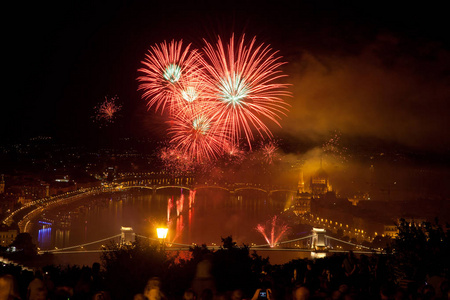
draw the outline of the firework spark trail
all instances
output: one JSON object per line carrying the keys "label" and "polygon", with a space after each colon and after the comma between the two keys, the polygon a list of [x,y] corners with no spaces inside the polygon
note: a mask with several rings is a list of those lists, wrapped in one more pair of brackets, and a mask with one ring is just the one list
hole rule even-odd
{"label": "firework spark trail", "polygon": [[173,202],[172,198],[170,198],[168,199],[167,212],[167,222],[171,221],[170,220],[171,211],[173,207]]}
{"label": "firework spark trail", "polygon": [[170,142],[175,148],[188,155],[191,159],[199,162],[212,159],[223,153],[223,145],[227,140],[228,135],[225,133],[224,128],[208,114],[209,106],[200,104],[190,105],[183,110],[178,112],[169,122],[170,126],[169,131],[171,138]]}
{"label": "firework spark trail", "polygon": [[222,121],[229,130],[232,142],[236,142],[243,133],[250,146],[253,139],[252,127],[262,136],[266,135],[271,137],[271,132],[264,122],[260,119],[260,115],[279,125],[280,114],[284,116],[288,105],[281,97],[291,95],[285,89],[288,85],[275,83],[274,81],[284,76],[278,68],[285,63],[280,62],[280,57],[275,57],[276,53],[271,50],[268,45],[257,45],[254,37],[247,46],[242,36],[237,46],[233,35],[226,47],[219,36],[215,46],[205,41],[206,45],[203,49],[208,60],[203,60],[208,76],[207,83],[213,92],[211,97],[217,99],[220,105],[214,117]]}
{"label": "firework spark trail", "polygon": [[278,149],[278,147],[274,141],[270,141],[266,144],[263,144],[262,149],[263,155],[265,159],[265,160],[268,164],[272,164],[275,156]]}
{"label": "firework spark trail", "polygon": [[183,211],[184,205],[184,196],[182,193],[180,197],[176,202],[177,216],[180,216]]}
{"label": "firework spark trail", "polygon": [[177,42],[173,40],[169,44],[166,42],[153,46],[146,55],[146,59],[141,63],[145,66],[139,70],[143,75],[137,78],[141,82],[137,90],[144,90],[142,97],[148,101],[147,104],[149,109],[154,105],[156,111],[161,110],[161,114],[165,110],[167,105],[170,113],[177,106],[177,102],[183,99],[180,95],[180,90],[189,82],[194,82],[200,75],[201,66],[198,51],[191,49],[190,44],[183,48],[182,41]]}
{"label": "firework spark trail", "polygon": [[265,227],[260,224],[258,224],[256,228],[257,231],[261,233],[269,245],[271,245],[271,243],[265,232]]}
{"label": "firework spark trail", "polygon": [[96,112],[95,116],[95,120],[101,123],[113,123],[116,116],[121,109],[123,107],[115,102],[118,100],[118,97],[116,96],[110,98],[107,96],[105,96],[104,101],[100,104],[98,106],[94,107],[95,112]]}
{"label": "firework spark trail", "polygon": [[183,218],[181,215],[178,219],[177,217],[176,225],[175,234],[173,238],[171,240],[170,244],[174,243],[181,235],[184,229]]}
{"label": "firework spark trail", "polygon": [[159,157],[164,165],[165,169],[171,172],[183,172],[185,173],[193,170],[194,166],[193,162],[190,156],[172,147],[165,147],[159,150]]}
{"label": "firework spark trail", "polygon": [[330,136],[328,140],[322,146],[322,150],[325,156],[328,156],[337,160],[342,163],[344,163],[348,161],[348,159],[347,148],[342,146],[341,143],[341,132],[337,130],[335,130]]}
{"label": "firework spark trail", "polygon": [[[184,47],[182,41],[164,42],[151,47],[142,63],[143,67],[138,70],[142,75],[137,78],[140,83],[138,89],[143,91],[142,98],[147,101],[148,108],[155,107],[155,111],[168,111],[170,144],[178,153],[161,153],[161,158],[166,165],[180,169],[184,169],[210,161],[227,152],[228,148],[239,145],[239,139],[245,137],[251,150],[255,131],[262,137],[271,137],[272,133],[264,122],[268,120],[280,126],[279,120],[288,110],[288,105],[281,97],[290,96],[286,84],[275,83],[284,76],[279,68],[284,64],[276,51],[272,51],[269,45],[257,44],[255,37],[247,44],[243,36],[236,40],[233,34],[228,44],[222,42],[219,36],[216,44],[204,43],[203,53],[191,48],[191,43]],[[182,156],[192,164],[184,163]]]}
{"label": "firework spark trail", "polygon": [[269,238],[266,233],[266,226],[265,226],[261,224],[257,224],[256,230],[261,233],[271,248],[275,247],[278,242],[283,235],[285,233],[286,233],[289,228],[286,224],[282,224],[278,226],[277,223],[278,217],[274,216],[270,221],[269,223],[271,224],[270,239]]}
{"label": "firework spark trail", "polygon": [[191,209],[195,202],[196,191],[194,190],[195,191],[190,190],[189,193],[189,209]]}

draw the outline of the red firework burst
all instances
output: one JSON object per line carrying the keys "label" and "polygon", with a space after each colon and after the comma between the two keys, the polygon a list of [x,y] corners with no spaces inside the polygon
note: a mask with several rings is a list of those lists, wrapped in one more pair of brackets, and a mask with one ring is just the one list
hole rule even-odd
{"label": "red firework burst", "polygon": [[206,55],[206,60],[203,60],[207,74],[207,82],[212,92],[210,97],[216,99],[219,105],[214,117],[226,126],[232,141],[236,142],[243,133],[250,146],[253,139],[252,129],[256,129],[261,136],[266,135],[270,137],[272,133],[260,117],[268,119],[280,126],[278,121],[281,115],[285,115],[288,105],[281,97],[291,95],[286,91],[287,85],[274,82],[283,76],[278,68],[284,64],[268,45],[261,44],[257,45],[254,37],[249,44],[246,44],[243,36],[235,45],[235,39],[233,34],[228,45],[224,45],[220,37],[214,46],[205,41],[206,45],[203,49]]}
{"label": "red firework burst", "polygon": [[143,63],[144,67],[138,70],[144,74],[137,79],[141,82],[137,90],[144,90],[142,97],[147,100],[148,109],[155,105],[157,112],[160,108],[162,113],[167,106],[171,114],[176,107],[179,101],[188,101],[183,99],[183,90],[187,90],[186,98],[191,100],[196,98],[192,94],[189,88],[192,84],[196,89],[201,75],[201,65],[199,59],[199,53],[195,50],[190,48],[190,44],[184,48],[181,41],[173,41],[168,44],[164,42],[159,45],[152,46]]}
{"label": "red firework burst", "polygon": [[103,124],[101,123],[107,124],[109,123],[113,123],[117,113],[122,109],[121,105],[115,103],[118,98],[117,96],[110,98],[107,96],[105,96],[105,100],[100,104],[98,106],[94,107],[95,112],[96,112],[95,116],[95,120],[99,122],[101,126]]}
{"label": "red firework burst", "polygon": [[276,153],[278,150],[279,149],[276,142],[272,140],[265,144],[262,144],[262,148],[261,149],[263,153],[263,156],[265,160],[268,164],[272,164],[276,156]]}
{"label": "red firework burst", "polygon": [[194,168],[192,161],[189,156],[176,149],[172,147],[166,147],[159,150],[159,157],[164,165],[164,169],[169,172],[179,172],[184,173],[192,171]]}
{"label": "red firework burst", "polygon": [[193,160],[200,162],[214,158],[224,151],[223,145],[226,143],[228,135],[225,132],[225,127],[211,117],[211,104],[208,102],[198,102],[187,106],[182,110],[178,111],[171,119],[169,133],[171,139],[170,143],[177,149],[183,153],[185,153]]}

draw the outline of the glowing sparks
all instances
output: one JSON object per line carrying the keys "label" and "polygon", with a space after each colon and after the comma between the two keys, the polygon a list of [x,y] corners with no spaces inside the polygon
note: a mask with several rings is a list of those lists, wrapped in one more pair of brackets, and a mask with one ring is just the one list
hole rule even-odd
{"label": "glowing sparks", "polygon": [[168,81],[172,83],[178,82],[181,76],[181,69],[178,65],[174,64],[171,64],[165,68],[163,75],[163,78]]}
{"label": "glowing sparks", "polygon": [[172,173],[180,172],[184,173],[192,171],[194,168],[193,162],[188,155],[172,147],[165,147],[159,150],[158,156],[164,166],[165,170],[169,172],[174,172]]}
{"label": "glowing sparks", "polygon": [[279,125],[280,115],[284,115],[287,110],[287,104],[281,97],[289,95],[286,84],[281,84],[274,82],[283,76],[278,68],[284,64],[268,46],[256,44],[256,38],[252,39],[250,43],[246,44],[243,36],[236,44],[233,35],[227,45],[223,43],[220,37],[215,45],[206,42],[204,50],[206,58],[204,62],[208,78],[207,83],[213,92],[211,96],[217,99],[219,103],[214,117],[221,120],[227,128],[233,142],[237,142],[242,133],[247,140],[250,147],[253,136],[252,130],[256,130],[261,135],[271,136],[271,132],[261,118],[265,118]]}
{"label": "glowing sparks", "polygon": [[263,144],[262,148],[261,149],[263,153],[264,158],[267,164],[272,164],[275,158],[277,153],[278,147],[275,141],[270,141],[266,144]]}
{"label": "glowing sparks", "polygon": [[331,158],[335,161],[342,163],[344,163],[348,161],[348,159],[347,148],[341,145],[341,135],[340,131],[336,130],[335,131],[331,133],[328,140],[322,146],[322,150],[325,156]]}
{"label": "glowing sparks", "polygon": [[113,123],[116,117],[117,113],[121,110],[122,106],[116,103],[118,99],[117,95],[111,98],[107,96],[105,96],[105,100],[101,103],[98,106],[94,107],[95,113],[95,119],[100,125],[101,126],[106,126],[110,123]]}
{"label": "glowing sparks", "polygon": [[199,96],[198,92],[194,87],[190,86],[186,87],[188,88],[182,90],[181,93],[183,99],[190,103],[191,103],[196,100]]}
{"label": "glowing sparks", "polygon": [[193,206],[195,202],[196,190],[192,191],[191,189],[189,192],[189,208],[190,210]]}
{"label": "glowing sparks", "polygon": [[242,105],[245,103],[244,101],[247,96],[248,88],[243,79],[237,74],[233,74],[230,76],[228,76],[220,81],[219,88],[220,91],[218,99],[223,102],[234,107],[238,105]]}
{"label": "glowing sparks", "polygon": [[186,154],[192,160],[199,162],[212,159],[223,152],[223,144],[227,137],[221,126],[214,119],[207,115],[207,108],[204,109],[198,106],[192,106],[182,111],[181,111],[171,119],[169,131],[171,138],[170,142],[173,146],[175,148]]}
{"label": "glowing sparks", "polygon": [[159,45],[153,46],[142,63],[144,67],[138,70],[143,75],[137,78],[140,81],[139,90],[143,90],[143,98],[147,100],[147,104],[149,108],[155,105],[156,111],[161,110],[162,113],[167,107],[171,113],[176,107],[180,98],[178,94],[183,82],[189,82],[194,78],[199,76],[198,72],[200,71],[199,55],[196,50],[191,50],[189,45],[183,48],[182,41],[173,41],[170,43],[164,42]]}
{"label": "glowing sparks", "polygon": [[270,231],[270,238],[266,232],[266,229],[270,226],[259,224],[257,225],[256,230],[261,233],[271,248],[275,247],[282,236],[287,232],[289,228],[288,226],[283,224],[279,225],[277,225],[278,218],[279,217],[275,216],[268,222],[271,226]]}
{"label": "glowing sparks", "polygon": [[268,45],[257,44],[255,37],[247,44],[243,37],[237,40],[233,35],[228,44],[224,44],[219,36],[217,44],[211,44],[205,41],[206,45],[201,52],[191,48],[190,44],[184,48],[181,41],[165,42],[152,47],[143,62],[144,67],[138,70],[143,75],[137,78],[140,82],[139,89],[143,91],[142,98],[146,100],[149,108],[155,106],[156,110],[168,111],[170,144],[175,149],[197,163],[214,159],[226,153],[226,149],[238,144],[241,137],[246,138],[249,148],[254,137],[253,130],[262,136],[272,137],[271,131],[264,121],[268,120],[280,126],[279,121],[287,110],[288,104],[281,98],[291,94],[286,91],[287,85],[276,81],[284,76],[279,69],[284,64]]}

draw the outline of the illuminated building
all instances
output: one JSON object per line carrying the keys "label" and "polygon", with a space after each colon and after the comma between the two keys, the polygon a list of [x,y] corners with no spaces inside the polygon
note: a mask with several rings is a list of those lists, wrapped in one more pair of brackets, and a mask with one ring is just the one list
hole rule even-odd
{"label": "illuminated building", "polygon": [[5,247],[6,247],[13,243],[17,235],[17,230],[8,228],[7,226],[2,226],[0,229],[0,246]]}
{"label": "illuminated building", "polygon": [[330,191],[332,191],[331,184],[330,186],[328,175],[322,167],[322,162],[321,165],[318,171],[311,177],[310,186],[311,191],[312,195],[313,198],[317,198],[321,195],[325,194]]}
{"label": "illuminated building", "polygon": [[[387,237],[395,238],[397,237],[399,232],[398,228],[398,224],[402,223],[401,222],[401,219],[397,219],[397,224],[385,225],[384,226],[384,233],[383,235]],[[423,223],[425,223],[427,219],[421,218],[403,218],[408,225],[409,223],[409,227],[422,227]]]}
{"label": "illuminated building", "polygon": [[399,232],[398,227],[397,225],[384,225],[384,236],[390,237],[393,238],[397,237]]}
{"label": "illuminated building", "polygon": [[295,206],[295,212],[297,215],[301,214],[310,213],[311,211],[311,198],[312,200],[311,194],[305,192],[303,175],[303,171],[301,171],[300,174],[300,179],[299,179],[297,192]]}
{"label": "illuminated building", "polygon": [[311,211],[311,203],[312,199],[311,194],[307,193],[297,193],[296,201],[295,205],[295,209],[298,214],[303,214],[312,212]]}

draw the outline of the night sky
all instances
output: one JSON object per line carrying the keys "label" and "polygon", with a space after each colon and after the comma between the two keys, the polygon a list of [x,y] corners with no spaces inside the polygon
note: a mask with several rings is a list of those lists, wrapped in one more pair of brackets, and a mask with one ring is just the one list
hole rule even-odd
{"label": "night sky", "polygon": [[[446,10],[436,3],[423,3],[419,6],[407,1],[404,5],[388,2],[370,1],[341,4],[336,1],[275,1],[271,3],[252,1],[183,1],[108,1],[104,4],[96,3],[70,4],[65,1],[49,4],[42,1],[29,3],[23,2],[11,5],[3,11],[7,18],[3,47],[7,78],[1,108],[1,142],[9,143],[40,135],[49,135],[65,141],[85,143],[104,135],[113,136],[160,137],[165,120],[152,111],[148,112],[137,88],[138,69],[148,48],[165,40],[182,39],[198,48],[203,46],[203,37],[213,43],[217,34],[228,38],[232,32],[256,37],[259,42],[271,44],[287,62],[283,69],[291,86],[290,111],[282,121],[282,129],[271,127],[275,135],[290,144],[289,151],[296,151],[296,146],[320,144],[330,132],[338,129],[349,143],[360,146],[368,144],[414,151],[432,156],[446,156],[450,149],[449,113],[450,82],[449,21]],[[93,109],[106,95],[119,97],[123,109],[116,123],[108,128],[99,129],[92,121]]]}

